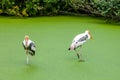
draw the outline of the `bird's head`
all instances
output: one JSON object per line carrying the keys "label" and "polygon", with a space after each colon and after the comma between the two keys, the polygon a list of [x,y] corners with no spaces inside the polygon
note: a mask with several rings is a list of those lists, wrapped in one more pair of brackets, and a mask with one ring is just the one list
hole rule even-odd
{"label": "bird's head", "polygon": [[28,46],[28,44],[29,36],[27,35],[24,37],[25,41],[25,45]]}
{"label": "bird's head", "polygon": [[90,35],[90,39],[94,40],[93,39],[93,37],[90,31],[91,30],[86,30],[85,33],[88,33]]}
{"label": "bird's head", "polygon": [[28,41],[29,40],[29,36],[27,35],[24,37],[25,41]]}

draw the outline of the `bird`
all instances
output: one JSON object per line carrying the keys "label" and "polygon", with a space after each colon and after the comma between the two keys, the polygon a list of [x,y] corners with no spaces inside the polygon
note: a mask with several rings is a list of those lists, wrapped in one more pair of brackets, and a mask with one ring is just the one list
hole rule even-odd
{"label": "bird", "polygon": [[28,35],[25,35],[24,39],[22,43],[24,49],[26,53],[26,59],[27,65],[29,63],[29,59],[28,55],[30,54],[32,56],[36,55],[35,54],[36,46],[35,48],[35,43],[31,40],[30,40]]}
{"label": "bird", "polygon": [[[72,42],[69,48],[67,49],[70,50],[74,50],[76,53],[79,60],[80,61],[85,61],[83,60],[82,59],[82,52],[79,52],[75,49],[80,48],[81,49],[83,44],[89,40],[90,39],[94,40],[93,39],[93,37],[90,31],[91,30],[85,30],[85,32],[80,34],[76,35],[72,41]],[[81,50],[80,49],[80,51],[81,51]]]}

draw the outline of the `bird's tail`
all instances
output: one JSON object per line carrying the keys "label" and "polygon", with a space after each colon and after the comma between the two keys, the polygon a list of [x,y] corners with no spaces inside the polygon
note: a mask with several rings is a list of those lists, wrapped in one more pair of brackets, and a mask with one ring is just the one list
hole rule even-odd
{"label": "bird's tail", "polygon": [[29,53],[32,57],[33,56],[35,55],[35,51],[31,50],[33,51],[29,51]]}
{"label": "bird's tail", "polygon": [[68,50],[71,50],[69,47]]}

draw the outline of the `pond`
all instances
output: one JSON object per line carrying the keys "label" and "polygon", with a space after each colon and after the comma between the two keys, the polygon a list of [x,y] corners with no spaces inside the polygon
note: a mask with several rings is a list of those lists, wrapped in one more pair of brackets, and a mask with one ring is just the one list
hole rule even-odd
{"label": "pond", "polygon": [[[97,18],[93,17],[68,16],[67,16],[55,16],[51,17],[44,17],[26,18],[4,17],[0,17],[0,50],[1,48],[0,57],[0,64],[1,62],[0,71],[0,79],[3,80],[35,80],[39,80],[37,79],[44,80],[119,80],[120,78],[119,76],[120,72],[120,40],[120,25],[108,24],[102,19]],[[82,50],[84,62],[78,62],[77,56],[76,55],[74,51],[68,51],[68,49],[71,43],[73,38],[78,34],[83,32],[86,30],[90,30],[93,36],[94,40],[90,40],[83,45]],[[25,52],[22,46],[22,42],[26,34],[29,35],[30,39],[34,41],[36,45],[36,55],[32,57],[30,57],[30,65],[26,65],[26,57]]]}

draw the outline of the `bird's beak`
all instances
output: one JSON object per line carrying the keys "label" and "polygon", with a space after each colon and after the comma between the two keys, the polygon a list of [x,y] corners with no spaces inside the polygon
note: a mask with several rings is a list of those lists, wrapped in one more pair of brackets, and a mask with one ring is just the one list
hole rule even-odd
{"label": "bird's beak", "polygon": [[90,39],[92,39],[93,41],[93,37],[91,33],[89,31]]}
{"label": "bird's beak", "polygon": [[91,34],[91,39],[94,40],[93,36]]}
{"label": "bird's beak", "polygon": [[29,38],[25,38],[25,39],[27,42]]}

